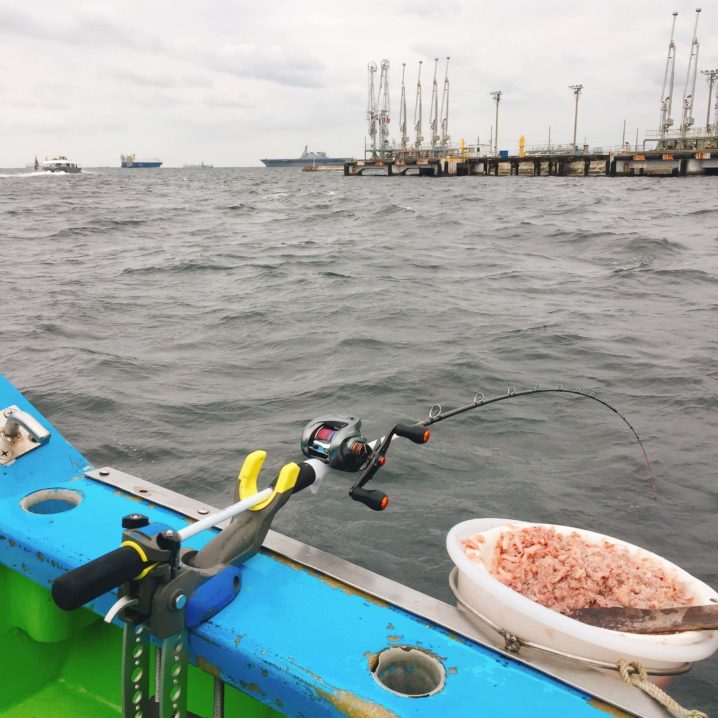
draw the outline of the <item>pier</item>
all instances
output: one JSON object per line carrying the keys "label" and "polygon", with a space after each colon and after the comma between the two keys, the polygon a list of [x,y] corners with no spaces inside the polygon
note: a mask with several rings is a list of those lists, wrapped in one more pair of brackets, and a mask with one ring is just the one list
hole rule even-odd
{"label": "pier", "polygon": [[488,156],[450,155],[442,157],[431,157],[397,156],[350,161],[344,164],[344,176],[362,176],[367,175],[432,177],[492,175],[527,176],[554,176],[558,177],[577,176],[634,176],[681,177],[691,175],[718,174],[718,151],[711,152],[694,150],[667,151],[654,150],[650,151],[626,151],[606,153],[594,152],[528,154],[511,156]]}
{"label": "pier", "polygon": [[[693,114],[695,89],[698,69],[698,44],[697,30],[701,9],[697,7],[679,124],[671,115],[674,94],[675,54],[674,32],[678,13],[674,12],[661,97],[661,116],[658,131],[647,132],[639,151],[638,129],[633,147],[625,140],[626,123],[624,119],[622,143],[616,147],[594,147],[577,144],[579,98],[584,88],[582,83],[568,85],[574,96],[573,139],[569,144],[552,144],[550,126],[548,144],[527,146],[523,133],[518,139],[518,154],[509,155],[507,150],[499,150],[499,109],[503,90],[488,92],[495,104],[495,115],[488,144],[465,145],[463,137],[458,147],[452,144],[449,129],[449,55],[444,69],[443,92],[439,88],[439,58],[435,56],[428,127],[423,126],[421,73],[423,60],[419,59],[413,124],[409,124],[407,110],[406,63],[402,63],[398,140],[390,140],[389,59],[383,59],[380,65],[373,61],[368,63],[368,144],[365,138],[364,159],[344,162],[344,176],[372,175],[436,177],[450,176],[503,175],[556,176],[663,176],[718,175],[718,93],[715,108],[711,107],[713,88],[718,78],[718,69],[700,71],[709,78],[708,108],[705,127],[696,127]],[[711,124],[711,108],[716,116]],[[416,134],[409,135],[412,126]]]}

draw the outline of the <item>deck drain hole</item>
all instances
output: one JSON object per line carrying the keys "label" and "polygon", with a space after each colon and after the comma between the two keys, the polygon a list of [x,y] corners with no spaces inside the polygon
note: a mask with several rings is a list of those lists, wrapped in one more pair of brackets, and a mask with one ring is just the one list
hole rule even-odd
{"label": "deck drain hole", "polygon": [[20,502],[20,506],[27,512],[38,514],[53,514],[68,511],[76,507],[82,502],[83,498],[82,494],[78,491],[59,488],[53,488],[36,491],[25,496]]}
{"label": "deck drain hole", "polygon": [[429,696],[438,692],[443,688],[445,679],[445,670],[441,662],[431,655],[420,649],[409,646],[394,646],[381,651],[375,658],[371,667],[372,673],[375,679],[381,686],[397,695],[416,698]]}

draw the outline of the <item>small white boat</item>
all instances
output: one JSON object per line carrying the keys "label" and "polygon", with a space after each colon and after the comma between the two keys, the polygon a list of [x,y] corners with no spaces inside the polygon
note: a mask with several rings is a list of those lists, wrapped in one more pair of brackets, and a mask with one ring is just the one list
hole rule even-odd
{"label": "small white boat", "polygon": [[77,164],[69,160],[66,156],[61,155],[39,163],[36,158],[34,167],[37,172],[39,170],[52,172],[77,173],[81,173],[81,167]]}

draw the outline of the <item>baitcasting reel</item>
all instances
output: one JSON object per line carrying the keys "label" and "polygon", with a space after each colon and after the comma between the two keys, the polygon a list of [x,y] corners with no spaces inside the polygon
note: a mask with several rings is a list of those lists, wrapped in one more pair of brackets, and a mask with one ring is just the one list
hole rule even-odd
{"label": "baitcasting reel", "polygon": [[308,423],[303,432],[301,440],[301,449],[305,456],[319,460],[333,468],[341,471],[352,472],[358,471],[365,463],[371,453],[371,448],[361,431],[361,419],[357,417],[347,417],[336,415],[313,419]]}
{"label": "baitcasting reel", "polygon": [[418,444],[426,443],[429,439],[430,433],[423,424],[396,424],[386,436],[372,442],[367,442],[361,431],[361,419],[354,417],[330,416],[315,419],[309,422],[303,432],[301,443],[302,452],[311,459],[318,460],[332,468],[348,472],[362,472],[349,491],[351,499],[365,504],[373,510],[383,510],[388,506],[389,498],[383,491],[363,489],[365,485],[385,462],[385,457],[394,436],[402,436]]}

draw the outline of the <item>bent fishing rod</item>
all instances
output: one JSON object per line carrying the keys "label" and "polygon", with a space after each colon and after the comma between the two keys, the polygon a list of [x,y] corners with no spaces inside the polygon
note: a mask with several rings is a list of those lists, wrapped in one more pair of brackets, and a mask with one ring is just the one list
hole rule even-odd
{"label": "bent fishing rod", "polygon": [[[383,491],[364,488],[382,466],[394,437],[404,437],[419,445],[428,442],[432,425],[450,418],[506,400],[538,394],[561,393],[594,400],[619,416],[638,440],[652,477],[653,473],[642,441],[629,421],[609,403],[579,389],[537,387],[522,392],[510,387],[506,394],[488,399],[478,392],[471,403],[445,412],[435,404],[426,419],[412,424],[397,423],[385,436],[370,442],[362,434],[360,417],[334,416],[317,417],[305,426],[300,447],[307,458],[299,464],[285,464],[269,488],[258,490],[258,477],[267,452],[255,451],[245,459],[235,486],[235,503],[221,511],[178,530],[138,513],[123,516],[121,546],[57,577],[52,586],[52,599],[63,610],[74,610],[108,592],[118,591],[116,600],[104,618],[109,622],[118,619],[124,622],[123,666],[132,668],[123,671],[122,692],[123,716],[144,715],[154,701],[149,687],[149,635],[160,642],[162,658],[156,690],[160,715],[187,716],[188,633],[233,601],[242,587],[242,565],[259,551],[276,514],[294,494],[308,487],[314,494],[330,469],[360,474],[348,492],[351,498],[378,512],[387,508],[390,499]],[[231,520],[197,551],[184,542],[202,531],[211,530],[222,520]]]}
{"label": "bent fishing rod", "polygon": [[[179,530],[149,524],[145,517],[132,515],[124,518],[125,540],[121,547],[65,574],[53,584],[53,598],[61,608],[71,611],[111,589],[143,577],[150,570],[154,579],[141,585],[151,587],[142,596],[133,589],[123,595],[109,615],[111,619],[120,611],[129,616],[127,599],[140,604],[139,614],[149,616],[151,599],[160,584],[172,584],[176,576],[187,596],[196,591],[206,580],[232,566],[242,563],[258,551],[277,511],[296,493],[306,488],[316,494],[325,475],[331,470],[359,474],[349,491],[349,496],[376,511],[386,510],[390,499],[383,491],[364,488],[385,463],[387,453],[395,437],[404,437],[417,444],[425,444],[430,438],[430,427],[447,419],[506,400],[540,394],[556,393],[579,396],[595,401],[611,410],[628,426],[641,448],[652,479],[654,475],[643,442],[625,416],[609,403],[579,389],[537,387],[519,392],[512,386],[505,394],[488,399],[481,393],[476,394],[471,403],[444,412],[440,405],[433,405],[427,418],[412,424],[399,422],[383,437],[369,442],[362,433],[360,417],[334,415],[316,418],[306,425],[301,440],[301,449],[307,459],[299,464],[287,463],[267,489],[259,490],[256,480],[267,453],[258,450],[247,457],[238,477],[234,505]],[[186,540],[230,518],[232,522],[198,552],[188,553],[182,546]],[[160,633],[164,635],[166,624],[175,627],[175,622],[162,619]],[[161,576],[156,566],[166,566]],[[215,600],[211,610],[216,610],[218,605]],[[225,599],[231,600],[231,591]]]}
{"label": "bent fishing rod", "polygon": [[438,403],[431,407],[428,418],[412,424],[397,424],[384,436],[372,442],[368,442],[361,433],[361,420],[355,417],[336,416],[313,419],[304,430],[301,446],[303,452],[315,466],[318,482],[324,473],[316,463],[321,461],[328,467],[347,472],[361,472],[348,493],[352,499],[363,503],[373,510],[383,510],[388,506],[389,498],[384,492],[363,488],[386,462],[386,455],[393,440],[397,436],[407,438],[418,444],[426,443],[430,437],[430,427],[444,420],[502,401],[540,394],[556,393],[577,396],[595,401],[609,409],[627,425],[640,446],[652,481],[655,477],[645,447],[638,434],[626,417],[608,402],[580,389],[567,389],[560,385],[554,389],[537,386],[532,389],[517,391],[513,385],[505,394],[487,399],[482,392],[475,394],[472,402],[445,412]]}

